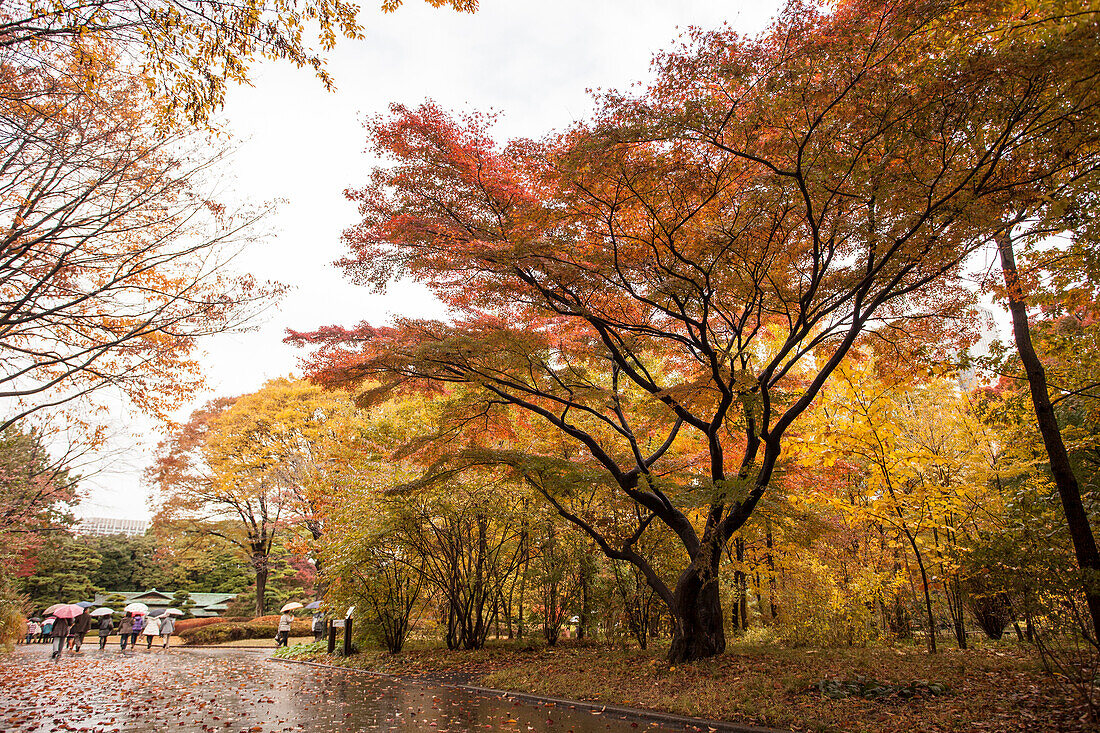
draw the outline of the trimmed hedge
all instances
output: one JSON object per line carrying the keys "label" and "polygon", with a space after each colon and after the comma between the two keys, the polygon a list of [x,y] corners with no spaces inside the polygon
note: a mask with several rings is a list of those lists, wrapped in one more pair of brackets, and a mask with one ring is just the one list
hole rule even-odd
{"label": "trimmed hedge", "polygon": [[219,623],[244,623],[252,619],[246,616],[244,617],[210,617],[186,619],[178,619],[175,626],[175,633],[179,635],[186,631],[197,628]]}
{"label": "trimmed hedge", "polygon": [[[242,622],[238,619],[201,619],[209,622],[179,631],[179,637],[184,643],[193,645],[216,644],[249,639],[262,639],[274,641],[277,632],[279,616],[272,615],[256,618]],[[295,619],[290,636],[308,636],[312,634],[312,623],[310,619]]]}

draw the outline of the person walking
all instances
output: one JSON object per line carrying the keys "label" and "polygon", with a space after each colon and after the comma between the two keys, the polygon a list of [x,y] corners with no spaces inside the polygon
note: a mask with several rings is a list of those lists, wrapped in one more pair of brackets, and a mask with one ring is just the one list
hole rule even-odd
{"label": "person walking", "polygon": [[41,633],[41,628],[37,622],[33,620],[28,620],[26,627],[26,644],[28,645],[34,642],[39,634]]}
{"label": "person walking", "polygon": [[135,614],[133,618],[133,624],[130,636],[130,644],[131,648],[136,648],[138,637],[144,629],[147,620],[143,614]]}
{"label": "person walking", "polygon": [[84,637],[91,628],[92,620],[90,608],[85,608],[83,612],[74,621],[70,631],[70,636],[72,640],[71,648],[76,652],[80,652]]}
{"label": "person walking", "polygon": [[289,612],[285,612],[279,617],[277,640],[277,647],[288,646],[288,641],[294,618]]}
{"label": "person walking", "polygon": [[147,649],[151,649],[151,645],[154,638],[160,635],[160,623],[157,617],[150,616],[146,620],[143,632],[145,636],[147,644]]}
{"label": "person walking", "polygon": [[173,616],[165,614],[160,621],[160,634],[163,640],[162,647],[166,649],[169,648],[170,642],[170,637],[174,631],[175,620]]}
{"label": "person walking", "polygon": [[107,640],[114,628],[113,615],[107,614],[101,617],[97,628],[99,639],[99,649],[102,650],[106,647]]}
{"label": "person walking", "polygon": [[324,636],[325,620],[325,616],[324,611],[319,610],[312,616],[312,631],[313,629],[315,643],[322,641]]}
{"label": "person walking", "polygon": [[53,651],[50,658],[58,658],[61,654],[64,648],[70,629],[70,624],[69,619],[63,618],[57,618],[53,623],[50,634],[53,641]]}
{"label": "person walking", "polygon": [[119,625],[120,643],[120,647],[122,651],[126,651],[127,643],[133,632],[133,626],[134,620],[133,616],[130,612],[126,612]]}

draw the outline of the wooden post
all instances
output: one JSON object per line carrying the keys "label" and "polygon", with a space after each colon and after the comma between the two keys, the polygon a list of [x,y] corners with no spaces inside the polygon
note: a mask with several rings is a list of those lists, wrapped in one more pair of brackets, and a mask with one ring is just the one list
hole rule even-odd
{"label": "wooden post", "polygon": [[351,643],[352,621],[350,617],[344,620],[343,656],[350,656],[351,652]]}

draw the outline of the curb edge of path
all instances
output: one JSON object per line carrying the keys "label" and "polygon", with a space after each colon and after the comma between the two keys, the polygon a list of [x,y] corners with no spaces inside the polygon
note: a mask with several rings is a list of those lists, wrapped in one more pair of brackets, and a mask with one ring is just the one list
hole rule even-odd
{"label": "curb edge of path", "polygon": [[278,648],[268,645],[219,645],[211,644],[209,645],[179,645],[170,648],[181,650],[188,650],[192,651],[199,650],[223,650],[227,649],[250,650],[265,650],[274,651]]}
{"label": "curb edge of path", "polygon": [[[440,683],[441,687],[461,690],[485,696],[517,699],[529,702],[571,707],[601,713],[605,712],[659,722],[698,727],[729,733],[791,733],[785,730],[681,715],[654,710],[576,700],[462,684]],[[395,680],[406,681],[407,677],[368,670],[309,661],[269,657],[269,661],[297,664],[363,674]]]}

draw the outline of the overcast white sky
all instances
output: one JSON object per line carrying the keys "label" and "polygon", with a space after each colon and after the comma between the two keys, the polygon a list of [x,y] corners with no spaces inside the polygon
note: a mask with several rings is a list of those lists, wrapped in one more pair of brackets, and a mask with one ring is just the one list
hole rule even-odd
{"label": "overcast white sky", "polygon": [[[179,411],[179,420],[213,396],[245,393],[259,388],[266,380],[297,372],[298,352],[281,342],[286,328],[306,329],[331,323],[381,322],[396,313],[430,316],[442,313],[429,296],[414,287],[399,286],[380,296],[348,284],[330,263],[343,255],[340,233],[357,219],[354,207],[343,199],[342,190],[365,183],[372,163],[364,151],[363,119],[399,102],[413,105],[430,98],[453,110],[495,110],[503,114],[495,130],[502,137],[536,137],[585,117],[591,108],[589,88],[622,88],[648,77],[651,54],[668,46],[689,26],[713,28],[725,22],[747,34],[763,29],[780,4],[774,0],[745,4],[712,0],[560,0],[538,3],[513,0],[483,0],[476,15],[460,14],[410,0],[391,15],[368,8],[362,19],[367,31],[365,40],[339,43],[329,60],[339,90],[328,94],[310,72],[271,62],[255,69],[254,86],[231,90],[224,116],[237,141],[228,172],[238,193],[255,202],[284,200],[269,223],[273,235],[247,252],[239,264],[260,278],[280,281],[294,288],[256,331],[213,338],[206,343],[203,358],[210,388]],[[76,513],[83,516],[146,518],[150,515],[149,492],[140,477],[160,436],[158,427],[117,405],[114,416],[119,427],[112,446],[117,456],[84,483],[86,494]]]}

